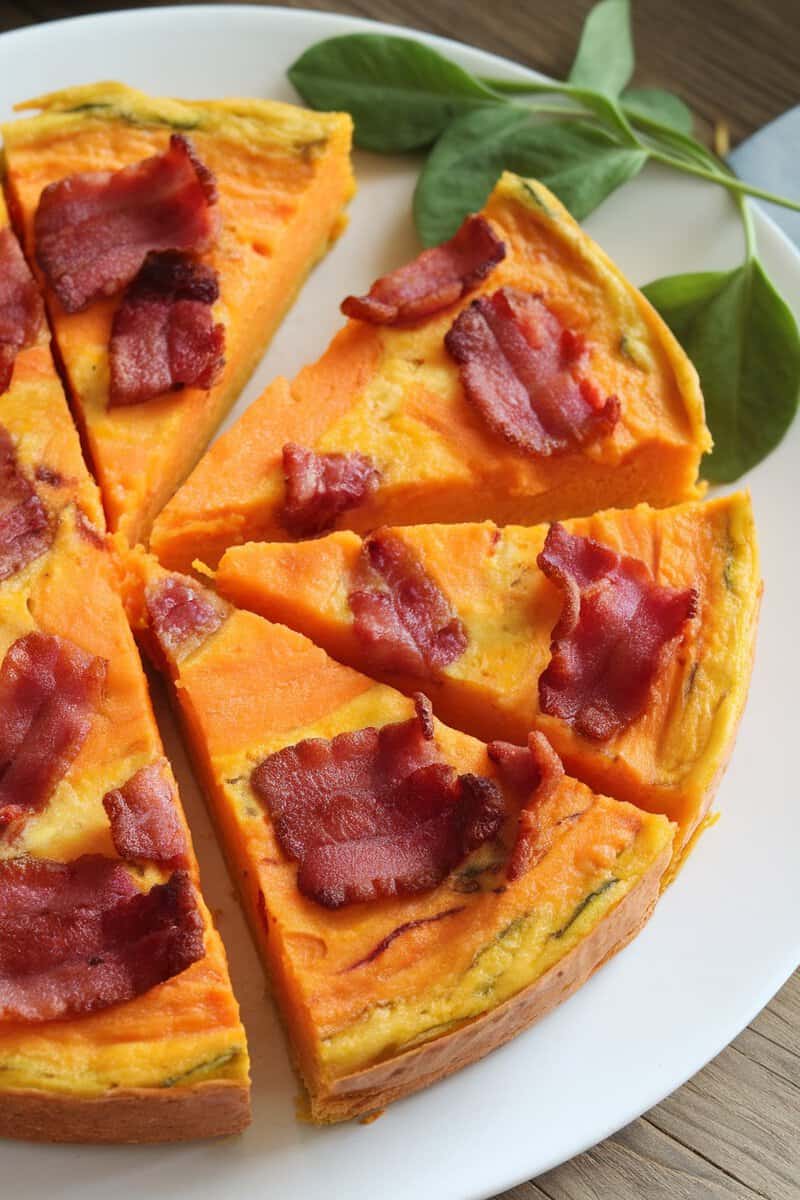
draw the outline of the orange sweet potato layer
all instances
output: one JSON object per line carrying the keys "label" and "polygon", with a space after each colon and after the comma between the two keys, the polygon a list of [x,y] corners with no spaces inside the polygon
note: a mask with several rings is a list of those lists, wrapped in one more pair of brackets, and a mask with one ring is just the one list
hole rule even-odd
{"label": "orange sweet potato layer", "polygon": [[[332,136],[324,154],[265,152],[199,130],[191,135],[198,154],[217,176],[223,229],[217,246],[204,258],[220,272],[221,296],[218,308],[226,327],[226,367],[211,390],[188,389],[136,407],[107,409],[107,347],[117,299],[95,302],[83,313],[66,314],[52,294],[47,297],[50,316],[76,414],[100,485],[110,529],[123,531],[132,544],[146,537],[153,519],[197,461],[217,425],[236,398],[307,273],[335,235],[341,209],[352,188],[348,157],[349,132],[344,123]],[[14,145],[9,153],[7,181],[13,209],[21,221],[27,254],[34,260],[33,218],[41,189],[49,183],[79,171],[116,169],[165,149],[170,130],[88,117],[84,127],[35,138],[29,145]]]}

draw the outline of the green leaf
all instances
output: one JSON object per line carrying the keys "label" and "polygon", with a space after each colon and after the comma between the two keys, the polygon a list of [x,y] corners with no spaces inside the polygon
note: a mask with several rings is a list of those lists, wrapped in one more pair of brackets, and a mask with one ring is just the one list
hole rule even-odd
{"label": "green leaf", "polygon": [[591,10],[584,24],[577,53],[568,78],[569,82],[583,88],[597,90],[616,97],[629,82],[634,70],[634,53],[631,32],[629,0],[601,0]]}
{"label": "green leaf", "polygon": [[334,37],[313,45],[292,65],[287,75],[304,100],[315,109],[347,111],[354,117],[356,143],[364,148],[386,154],[420,149],[431,144],[454,117],[482,106],[506,103],[485,85],[434,50],[414,40],[378,34],[359,34]]}
{"label": "green leaf", "polygon": [[691,110],[680,98],[665,90],[653,88],[645,88],[639,89],[629,88],[620,96],[626,115],[632,119],[643,118],[645,122],[653,121],[666,126],[684,135],[691,136],[694,122]]}
{"label": "green leaf", "polygon": [[662,278],[642,290],[670,326],[697,368],[705,398],[707,419],[716,445],[703,464],[703,476],[715,482],[732,482],[763,459],[780,442],[795,416],[800,392],[800,337],[793,315],[772,284],[758,259],[754,258],[734,271],[682,275]]}
{"label": "green leaf", "polygon": [[480,209],[504,169],[537,178],[554,191],[576,218],[583,219],[613,190],[638,173],[648,157],[645,151],[621,146],[615,137],[585,122],[571,121],[541,124],[532,113],[509,107],[480,110],[458,118],[438,140],[418,181],[413,203],[416,225],[424,245],[434,245],[452,236],[466,215]]}

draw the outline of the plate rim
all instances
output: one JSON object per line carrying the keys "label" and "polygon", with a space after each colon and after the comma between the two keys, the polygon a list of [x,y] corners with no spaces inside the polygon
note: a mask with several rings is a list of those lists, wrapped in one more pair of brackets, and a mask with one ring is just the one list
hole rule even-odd
{"label": "plate rim", "polygon": [[[365,16],[281,5],[223,4],[212,2],[119,9],[61,17],[0,32],[0,46],[13,42],[35,41],[64,26],[101,27],[119,21],[190,21],[197,15],[267,24],[286,20],[299,26],[307,21],[339,26],[342,33],[372,31],[421,41],[453,56],[477,54],[491,61],[510,77],[544,79],[546,75],[503,55],[455,38]],[[649,1091],[643,1087],[636,1095],[648,1097],[643,1107],[640,1098],[630,1105],[615,1109],[614,1118],[602,1126],[602,1132],[588,1140],[579,1137],[566,1158],[561,1150],[551,1159],[536,1167],[536,1176],[529,1173],[498,1176],[488,1192],[484,1186],[464,1194],[464,1200],[483,1200],[546,1173],[603,1141],[681,1088],[738,1036],[764,1008],[800,966],[800,927],[798,923],[795,945],[788,945],[781,959],[758,988],[756,1000],[746,1006],[749,1014],[743,1022],[740,1015],[727,1021],[721,1034],[705,1043],[694,1066],[684,1075],[683,1067],[679,1072],[680,1081],[664,1089],[658,1086]],[[757,200],[749,202],[759,230],[776,240],[791,261],[800,285],[800,250]],[[800,303],[784,297],[796,313]],[[0,1147],[8,1145],[22,1146],[20,1142],[2,1143]],[[703,181],[701,186],[708,190],[714,185]],[[76,1146],[78,1150],[89,1150],[88,1146]],[[716,1046],[709,1054],[708,1045]]]}

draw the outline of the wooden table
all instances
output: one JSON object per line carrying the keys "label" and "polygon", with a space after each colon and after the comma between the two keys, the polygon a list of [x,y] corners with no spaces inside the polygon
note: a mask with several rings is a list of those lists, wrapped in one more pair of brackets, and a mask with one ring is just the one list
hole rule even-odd
{"label": "wooden table", "polygon": [[[795,976],[750,1026],[718,1058],[664,1102],[608,1140],[544,1176],[512,1190],[497,1200],[760,1200],[797,1200],[800,1195],[800,976]],[[679,93],[698,114],[698,129],[708,138],[723,123],[733,145],[800,99],[800,8],[797,0],[634,0],[639,85],[666,86]],[[589,0],[349,0],[282,0],[288,5],[353,13],[456,37],[561,78],[568,70]],[[143,7],[147,3],[76,3],[53,0],[0,0],[0,29],[114,7]]]}

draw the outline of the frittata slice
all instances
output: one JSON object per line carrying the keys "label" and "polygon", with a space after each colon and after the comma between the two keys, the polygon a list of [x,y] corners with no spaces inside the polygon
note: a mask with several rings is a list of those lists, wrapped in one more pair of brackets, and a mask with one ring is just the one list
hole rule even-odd
{"label": "frittata slice", "polygon": [[[506,757],[525,768],[526,749],[489,747],[428,718],[424,696],[414,701],[337,663],[300,634],[229,606],[188,578],[169,573],[143,557],[132,564],[129,593],[134,623],[150,651],[173,680],[175,700],[288,1031],[293,1057],[307,1089],[311,1119],[335,1121],[369,1113],[470,1063],[500,1045],[566,997],[640,928],[652,909],[671,850],[673,826],[665,819],[597,795],[555,767],[545,796],[502,772]],[[490,798],[472,840],[442,865],[435,784],[444,774],[445,787],[464,786],[452,815],[457,822],[470,800]],[[395,817],[409,799],[418,806],[412,827],[397,828]],[[287,839],[327,843],[287,853]],[[391,811],[380,810],[383,785],[392,793]],[[517,848],[527,835],[532,839],[522,862]],[[372,773],[366,792],[361,791],[364,769]]]}
{"label": "frittata slice", "polygon": [[[532,727],[546,733],[572,773],[595,788],[654,812],[665,812],[679,827],[675,852],[679,855],[704,817],[730,753],[748,691],[762,584],[750,496],[742,492],[662,510],[643,505],[628,511],[612,510],[563,522],[566,531],[642,561],[657,585],[696,589],[697,612],[657,674],[640,715],[609,738],[587,736],[568,721],[543,711],[538,683],[551,658],[551,640],[564,598],[537,563],[549,532],[546,526],[499,528],[491,523],[400,527],[375,534],[398,540],[433,583],[464,630],[463,648],[449,662],[412,671],[396,670],[359,631],[352,595],[358,588],[370,541],[345,531],[302,544],[254,543],[228,550],[218,568],[215,585],[228,600],[304,632],[338,659],[408,692],[429,687],[436,713],[452,725],[481,737],[521,741]],[[632,622],[626,636],[637,636]]]}
{"label": "frittata slice", "polygon": [[[484,260],[458,285],[442,291],[446,306],[388,325],[352,318],[318,362],[304,369],[293,382],[278,378],[213,447],[159,517],[150,544],[166,566],[187,571],[196,557],[213,567],[227,546],[254,540],[294,540],[298,533],[347,528],[363,533],[377,526],[484,520],[525,523],[564,518],[644,501],[660,507],[697,496],[699,459],[711,445],[696,371],[655,311],[542,184],[505,173],[481,213],[464,227],[479,226],[477,249],[490,242]],[[545,403],[557,427],[566,386],[571,404],[584,407],[587,421],[572,431],[586,442],[551,439],[536,449],[524,424],[533,420],[522,385],[486,332],[472,367],[458,365],[471,338],[453,333],[482,310],[495,323],[494,305],[520,307],[522,324],[505,314],[514,340],[530,317],[529,342],[542,338],[544,365],[533,349],[533,367],[547,376]],[[443,264],[423,257],[398,272],[408,284],[437,273]],[[317,503],[317,523],[299,522],[294,491]],[[496,411],[513,389],[520,393],[517,412]],[[503,382],[498,394],[484,394],[494,372]],[[442,247],[444,264],[466,252]],[[336,501],[325,522],[325,492]],[[363,300],[345,306],[369,316]]]}
{"label": "frittata slice", "polygon": [[266,345],[315,262],[323,256],[342,228],[342,210],[354,188],[349,156],[352,123],[347,115],[318,113],[255,98],[189,102],[151,97],[118,83],[99,83],[66,89],[26,103],[40,113],[4,125],[7,193],[31,263],[37,262],[36,213],[44,188],[77,175],[117,172],[167,150],[172,135],[189,140],[193,153],[216,180],[220,226],[215,243],[199,260],[218,274],[219,297],[212,314],[225,331],[224,368],[210,388],[186,387],[134,405],[109,406],[109,343],[120,294],[95,299],[81,311],[67,311],[49,286],[47,304],[58,352],[69,385],[70,397],[99,482],[110,529],[122,532],[132,544],[145,538],[156,515],[197,462],[215,430],[253,371]]}
{"label": "frittata slice", "polygon": [[[44,326],[34,343],[17,351],[8,387],[0,396],[0,1136],[49,1141],[163,1141],[235,1133],[249,1121],[248,1054],[222,944],[200,896],[197,869],[171,770],[164,755],[139,658],[118,593],[116,562],[108,546],[99,494],[83,462],[79,441],[51,356]],[[128,983],[97,953],[80,962],[81,938],[101,935],[94,905],[102,879],[128,891],[150,892],[168,882],[178,864],[181,892],[193,919],[186,970],[167,964],[157,985]],[[117,826],[118,851],[108,810],[131,817],[131,779],[157,780],[162,839],[168,835],[171,864],[151,860],[152,849]],[[138,968],[147,974],[158,953],[152,940]],[[105,1003],[126,990],[138,993],[121,1002]],[[47,879],[61,881],[54,895],[47,895]],[[123,924],[116,949],[126,949]],[[7,226],[0,196],[0,229]],[[92,678],[82,694],[86,665]]]}

